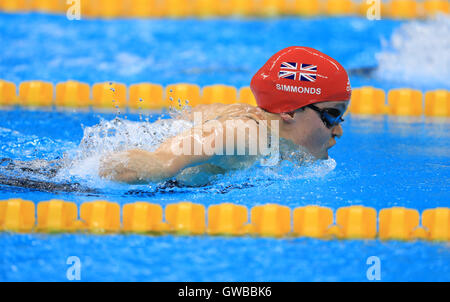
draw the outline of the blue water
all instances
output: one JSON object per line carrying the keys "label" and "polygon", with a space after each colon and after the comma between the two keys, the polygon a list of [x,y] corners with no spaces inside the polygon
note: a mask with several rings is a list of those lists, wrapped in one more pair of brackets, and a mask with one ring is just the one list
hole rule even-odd
{"label": "blue water", "polygon": [[[308,45],[319,49],[336,58],[347,68],[376,66],[375,53],[382,49],[380,37],[388,38],[403,22],[386,20],[377,23],[357,18],[322,18],[303,20],[291,18],[268,20],[190,20],[173,21],[165,20],[143,21],[129,20],[68,22],[64,17],[34,14],[14,15],[0,14],[0,78],[16,82],[33,79],[40,79],[55,82],[73,79],[90,83],[113,80],[128,84],[144,81],[166,84],[178,82],[190,82],[202,85],[222,83],[238,86],[247,86],[253,73],[277,50],[290,45]],[[375,255],[381,259],[381,281],[450,281],[450,253],[448,243],[380,241],[376,240],[327,241],[308,239],[281,239],[168,236],[107,235],[103,236],[85,235],[0,234],[0,281],[66,281],[67,261],[68,256],[78,256],[82,262],[81,281],[366,281],[367,258]],[[309,170],[299,169],[286,164],[275,170],[256,169],[224,175],[208,186],[200,188],[168,188],[155,185],[141,186],[123,186],[75,173],[52,179],[25,174],[19,176],[42,181],[79,183],[95,192],[67,192],[63,190],[39,189],[0,185],[0,200],[17,197],[37,202],[57,198],[75,202],[79,205],[88,200],[105,199],[123,204],[136,201],[147,201],[163,205],[184,200],[207,205],[230,202],[251,207],[269,202],[287,205],[292,209],[299,206],[315,204],[335,209],[350,205],[365,205],[379,209],[395,206],[404,206],[420,210],[449,205],[450,161],[450,121],[446,119],[395,119],[386,117],[366,119],[348,116],[343,124],[344,135],[329,152],[337,166],[332,170],[332,161]],[[58,159],[77,150],[83,135],[83,129],[99,124],[101,119],[112,120],[115,114],[14,110],[0,110],[0,156],[17,160]],[[381,79],[352,76],[351,80],[354,87],[368,84],[386,89],[405,83],[387,83]],[[407,86],[427,90],[433,84],[418,81]],[[121,119],[140,121],[140,115],[121,112]],[[144,115],[143,119],[154,121],[159,115]]]}
{"label": "blue water", "polygon": [[[382,50],[382,40],[388,40],[394,30],[404,22],[393,20],[371,21],[361,18],[315,18],[309,19],[285,18],[262,21],[258,19],[216,19],[200,21],[195,19],[174,20],[99,20],[69,21],[63,16],[53,16],[36,14],[9,15],[0,13],[0,77],[15,82],[38,79],[53,82],[65,81],[71,79],[92,83],[107,81],[115,81],[129,84],[146,81],[165,85],[180,82],[196,83],[202,86],[219,83],[240,87],[249,85],[251,77],[274,53],[285,47],[296,45],[313,47],[335,58],[347,69],[377,66],[376,53]],[[352,75],[351,80],[353,87],[371,85],[386,89],[405,86],[405,83],[370,79]],[[422,83],[415,82],[422,89],[439,88],[431,83]]]}
{"label": "blue water", "polygon": [[[366,280],[367,260],[368,256],[378,256],[382,264],[382,280],[422,281],[449,281],[450,255],[448,244],[427,242],[329,241],[306,239],[278,239],[151,236],[19,235],[1,234],[0,238],[3,263],[0,277],[4,280],[66,280],[67,256],[78,256],[83,263],[82,280],[199,281],[251,281]],[[164,205],[182,200],[189,200],[206,206],[224,202],[231,202],[251,207],[269,202],[288,205],[292,209],[299,206],[314,204],[331,207],[334,211],[339,207],[359,204],[380,209],[393,206],[403,206],[422,210],[439,206],[449,207],[450,155],[450,123],[427,119],[419,122],[365,119],[348,117],[344,125],[344,135],[329,153],[338,164],[330,173],[305,175],[300,171],[283,170],[279,175],[256,174],[253,179],[244,173],[226,176],[209,186],[201,188],[178,188],[158,190],[151,186],[124,187],[113,184],[89,184],[99,190],[95,193],[48,192],[9,186],[0,186],[0,200],[15,197],[19,197],[37,202],[57,198],[81,203],[89,200],[104,199],[123,204],[142,200]],[[98,113],[70,113],[15,111],[0,111],[0,139],[2,146],[0,155],[20,159],[38,158],[55,159],[76,147],[82,136],[81,124],[88,126],[99,123]],[[127,114],[128,119],[140,120],[137,115]],[[73,180],[82,183],[83,179],[78,177]],[[58,123],[58,131],[52,126]]]}
{"label": "blue water", "polygon": [[323,241],[311,239],[293,239],[285,240],[267,239],[196,237],[179,237],[167,236],[159,237],[110,235],[106,236],[47,235],[2,235],[1,243],[8,248],[4,251],[2,275],[2,280],[14,281],[33,280],[65,281],[68,267],[66,261],[69,256],[78,256],[81,262],[81,281],[356,281],[367,281],[366,272],[369,267],[366,263],[368,256],[379,256],[381,263],[381,281],[449,281],[449,257],[448,246],[421,242],[415,243],[364,241]]}

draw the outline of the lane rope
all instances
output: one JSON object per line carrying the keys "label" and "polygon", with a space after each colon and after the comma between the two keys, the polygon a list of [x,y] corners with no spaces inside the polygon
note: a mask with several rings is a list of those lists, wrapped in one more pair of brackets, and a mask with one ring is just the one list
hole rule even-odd
{"label": "lane rope", "polygon": [[365,239],[450,241],[450,208],[444,207],[425,209],[420,215],[418,210],[402,207],[383,208],[378,212],[373,208],[358,205],[338,208],[334,213],[331,208],[314,205],[298,207],[294,209],[278,204],[269,204],[254,206],[249,211],[246,206],[229,203],[210,205],[206,210],[204,205],[185,201],[166,205],[164,209],[161,205],[145,202],[128,203],[121,206],[117,203],[101,200],[82,203],[79,208],[75,203],[56,199],[36,203],[21,199],[0,200],[0,232],[39,233],[59,233],[122,234],[130,233],[160,235],[166,234],[181,235],[198,235],[247,236],[285,238],[305,237],[327,239]]}
{"label": "lane rope", "polygon": [[[16,85],[11,82],[0,80],[0,109],[7,109],[17,106],[24,108],[60,108],[102,110],[159,110],[170,107],[180,109],[185,105],[194,106],[205,104],[221,103],[230,104],[239,102],[256,106],[256,102],[250,87],[237,88],[229,85],[218,84],[201,87],[195,84],[178,83],[168,85],[164,87],[160,84],[146,83],[133,84],[128,87],[124,84],[112,82],[97,83],[91,86],[74,80],[55,84],[43,81],[27,81],[19,84],[18,95]],[[353,89],[352,96],[348,112],[353,114],[374,115],[417,116],[450,117],[450,90],[442,89],[423,92],[419,90],[408,88],[392,89],[386,92],[382,89],[367,86]],[[298,87],[289,86],[285,89],[293,89]],[[299,91],[291,91],[295,93]]]}

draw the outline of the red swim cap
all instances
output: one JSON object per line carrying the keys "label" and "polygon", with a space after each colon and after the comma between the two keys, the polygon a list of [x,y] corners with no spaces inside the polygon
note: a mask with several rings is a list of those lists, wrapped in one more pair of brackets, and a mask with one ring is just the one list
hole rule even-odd
{"label": "red swim cap", "polygon": [[256,99],[258,106],[267,111],[274,113],[290,112],[313,103],[328,101],[346,101],[350,99],[351,95],[351,87],[347,73],[343,67],[334,59],[314,49],[306,47],[293,46],[284,49],[273,55],[253,77],[251,81],[251,89]]}

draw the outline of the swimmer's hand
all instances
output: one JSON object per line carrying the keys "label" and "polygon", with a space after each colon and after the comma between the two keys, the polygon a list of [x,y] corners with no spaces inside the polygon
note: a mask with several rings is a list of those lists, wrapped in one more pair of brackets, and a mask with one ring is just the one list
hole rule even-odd
{"label": "swimmer's hand", "polygon": [[152,182],[158,182],[171,177],[173,173],[162,162],[155,154],[144,150],[134,149],[127,151],[116,153],[103,157],[100,161],[99,176],[105,178],[120,182],[123,182],[131,184],[138,184]]}

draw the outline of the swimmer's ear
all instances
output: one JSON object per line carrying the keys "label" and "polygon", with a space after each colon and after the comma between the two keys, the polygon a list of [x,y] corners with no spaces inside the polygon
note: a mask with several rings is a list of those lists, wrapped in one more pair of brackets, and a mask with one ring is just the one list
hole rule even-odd
{"label": "swimmer's ear", "polygon": [[301,112],[303,112],[305,109],[305,107],[301,107],[303,108],[300,108],[290,112],[280,113],[280,116],[283,121],[287,123],[291,123],[295,122],[295,114]]}
{"label": "swimmer's ear", "polygon": [[287,123],[294,123],[295,121],[295,114],[296,112],[294,111],[292,112],[280,113],[280,116],[283,121]]}

